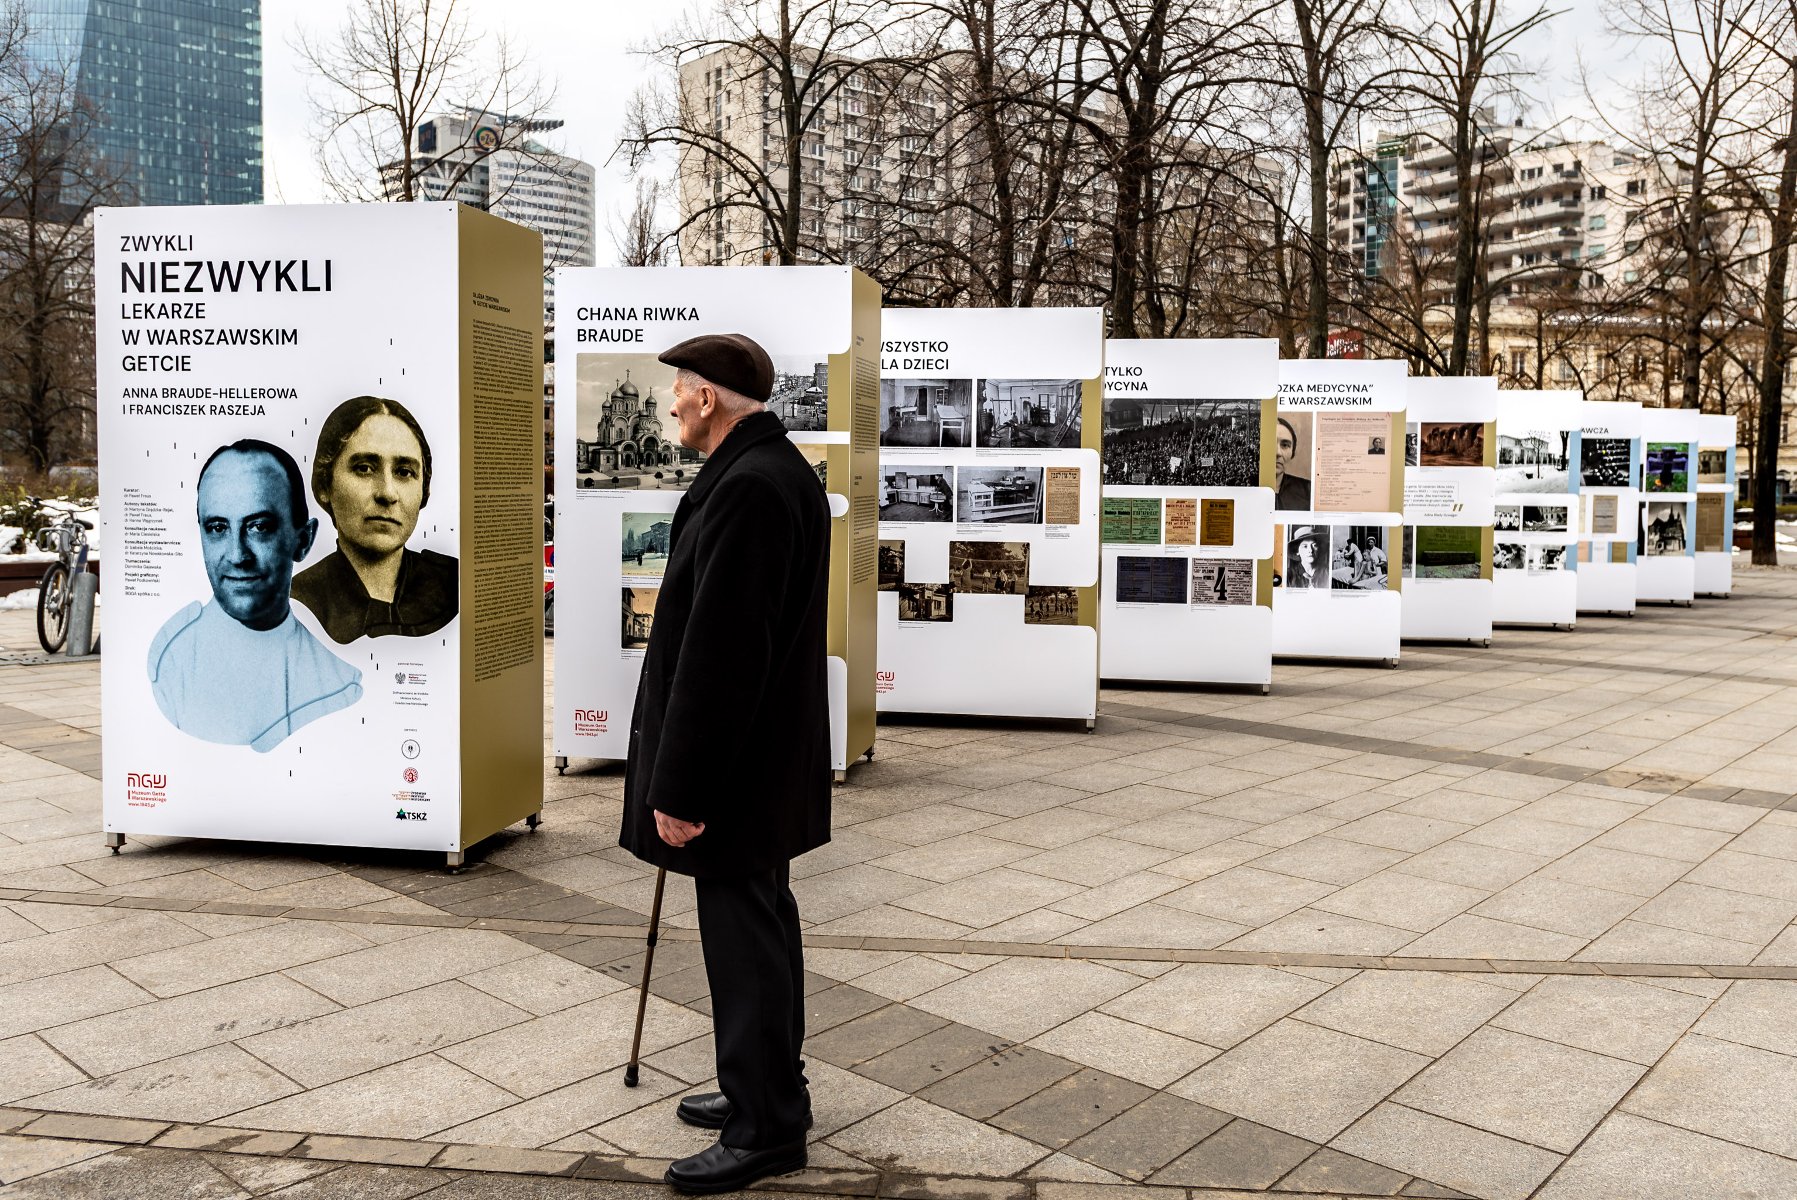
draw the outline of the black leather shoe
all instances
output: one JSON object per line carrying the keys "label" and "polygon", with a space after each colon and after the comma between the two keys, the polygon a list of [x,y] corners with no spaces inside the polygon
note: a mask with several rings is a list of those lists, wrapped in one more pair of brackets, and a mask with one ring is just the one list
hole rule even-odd
{"label": "black leather shoe", "polygon": [[807,1165],[807,1147],[802,1139],[784,1146],[761,1150],[740,1150],[717,1142],[699,1154],[673,1162],[665,1173],[664,1180],[682,1193],[710,1193],[737,1190],[765,1177],[799,1170]]}
{"label": "black leather shoe", "polygon": [[[681,1121],[693,1126],[710,1129],[721,1129],[732,1112],[732,1107],[728,1099],[720,1092],[697,1093],[683,1098],[677,1106],[677,1115]],[[809,1089],[805,1088],[806,1107],[805,1130],[811,1130],[813,1122],[810,1106]]]}

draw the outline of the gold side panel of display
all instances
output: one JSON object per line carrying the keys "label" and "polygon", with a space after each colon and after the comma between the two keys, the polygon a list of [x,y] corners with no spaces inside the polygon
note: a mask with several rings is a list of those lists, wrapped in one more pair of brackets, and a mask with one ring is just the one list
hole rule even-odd
{"label": "gold side panel of display", "polygon": [[1495,419],[1485,423],[1483,429],[1483,467],[1495,469],[1498,464],[1498,446],[1497,423]]}
{"label": "gold side panel of display", "polygon": [[[1270,490],[1275,487],[1277,446],[1277,394],[1261,402],[1259,483]],[[1282,554],[1283,548],[1275,535],[1270,557],[1257,561],[1255,572],[1255,603],[1271,609],[1273,605],[1272,586],[1275,558]],[[1275,525],[1275,534],[1282,527]]]}
{"label": "gold side panel of display", "polygon": [[543,808],[543,688],[544,670],[542,516],[543,297],[542,240],[539,233],[468,207],[458,209],[461,498],[459,520],[463,535],[460,570],[461,813],[459,849],[463,849]]}
{"label": "gold side panel of display", "polygon": [[1491,526],[1485,526],[1480,528],[1482,536],[1481,551],[1481,579],[1491,582],[1494,578],[1495,536],[1495,529]]}
{"label": "gold side panel of display", "polygon": [[[1103,372],[1102,363],[1098,377],[1082,381],[1081,408],[1081,446],[1094,452],[1100,459],[1100,477],[1102,481]],[[1077,619],[1079,624],[1091,628],[1097,636],[1099,625],[1099,589],[1096,581],[1093,586],[1077,588]]]}
{"label": "gold side panel of display", "polygon": [[857,270],[850,270],[851,343],[845,352],[830,356],[828,370],[829,430],[850,435],[850,444],[829,447],[829,487],[849,503],[846,516],[832,523],[828,652],[846,664],[846,762],[851,763],[874,747],[876,711],[877,567],[879,528],[878,489],[879,359],[881,294],[879,284]]}

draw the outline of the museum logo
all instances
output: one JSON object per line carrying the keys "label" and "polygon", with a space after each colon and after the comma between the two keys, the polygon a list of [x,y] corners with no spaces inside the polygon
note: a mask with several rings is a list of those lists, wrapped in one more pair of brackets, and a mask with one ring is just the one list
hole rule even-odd
{"label": "museum logo", "polygon": [[876,694],[887,694],[893,690],[896,673],[891,671],[876,671]]}
{"label": "museum logo", "polygon": [[402,777],[407,784],[413,784],[417,782],[419,777],[419,773],[416,768],[410,767],[406,767],[402,773]]}
{"label": "museum logo", "polygon": [[579,736],[592,736],[606,733],[608,729],[609,711],[589,708],[575,708],[574,713],[574,735]]}
{"label": "museum logo", "polygon": [[403,821],[428,821],[428,812],[401,808],[396,811],[396,819]]}
{"label": "museum logo", "polygon": [[167,783],[167,774],[126,773],[126,801],[128,805],[136,807],[157,807],[167,799],[166,787]]}

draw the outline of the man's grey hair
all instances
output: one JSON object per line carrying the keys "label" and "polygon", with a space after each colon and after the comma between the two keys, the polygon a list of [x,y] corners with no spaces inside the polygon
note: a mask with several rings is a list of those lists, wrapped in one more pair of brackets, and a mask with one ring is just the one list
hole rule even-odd
{"label": "man's grey hair", "polygon": [[766,402],[751,398],[715,382],[688,368],[677,368],[675,383],[677,387],[682,386],[690,390],[701,384],[709,385],[716,393],[727,412],[747,407],[761,407]]}

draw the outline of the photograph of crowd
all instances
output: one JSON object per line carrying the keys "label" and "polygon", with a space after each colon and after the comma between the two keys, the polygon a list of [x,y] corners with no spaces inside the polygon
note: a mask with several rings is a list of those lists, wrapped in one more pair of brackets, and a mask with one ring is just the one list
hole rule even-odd
{"label": "photograph of crowd", "polygon": [[1570,431],[1533,430],[1518,434],[1499,434],[1496,494],[1521,493],[1562,493],[1568,490]]}
{"label": "photograph of crowd", "polygon": [[1563,545],[1537,544],[1528,546],[1526,568],[1529,572],[1538,573],[1564,570],[1567,547]]}
{"label": "photograph of crowd", "polygon": [[1527,549],[1524,544],[1512,542],[1497,542],[1494,546],[1494,570],[1525,570],[1527,555]]}
{"label": "photograph of crowd", "polygon": [[622,573],[627,576],[659,576],[664,573],[670,548],[672,514],[667,512],[651,513],[625,512],[622,516],[621,545]]}
{"label": "photograph of crowd", "polygon": [[880,446],[931,447],[939,446],[963,448],[972,446],[973,402],[973,381],[968,379],[921,378],[882,380],[880,406]]}
{"label": "photograph of crowd", "polygon": [[1378,591],[1387,588],[1388,558],[1386,548],[1387,526],[1333,526],[1331,530],[1332,554],[1330,568],[1331,587],[1338,590]]}
{"label": "photograph of crowd", "polygon": [[1283,588],[1324,589],[1332,586],[1328,569],[1330,527],[1317,525],[1296,525],[1291,527],[1285,545],[1285,569],[1278,582]]}
{"label": "photograph of crowd", "polygon": [[1118,603],[1169,604],[1185,604],[1187,600],[1187,582],[1188,560],[1184,557],[1159,557],[1119,556],[1117,560],[1117,583],[1116,598]]}
{"label": "photograph of crowd", "polygon": [[975,390],[978,428],[976,445],[983,448],[1027,448],[1034,449],[1077,448],[1081,445],[1081,410],[1082,382],[1075,379],[980,379]]}
{"label": "photograph of crowd", "polygon": [[790,431],[822,431],[828,429],[828,357],[778,355],[771,356],[775,374],[773,387],[767,405]]}
{"label": "photograph of crowd", "polygon": [[1078,623],[1078,594],[1076,588],[1065,586],[1031,586],[1025,592],[1025,624],[1071,626]]}
{"label": "photograph of crowd", "polygon": [[1437,423],[1425,422],[1420,424],[1419,466],[1482,466],[1484,457],[1484,425],[1476,422],[1459,422]]}
{"label": "photograph of crowd", "polygon": [[1522,529],[1528,532],[1566,532],[1569,528],[1569,506],[1564,504],[1554,505],[1530,505],[1522,506]]}
{"label": "photograph of crowd", "polygon": [[1686,504],[1682,501],[1651,501],[1644,502],[1638,548],[1642,555],[1652,556],[1683,555],[1687,550]]}
{"label": "photograph of crowd", "polygon": [[962,466],[956,471],[955,482],[956,491],[955,518],[959,523],[991,523],[1040,524],[1043,520],[1043,468],[1036,466],[1012,466],[976,467]]}
{"label": "photograph of crowd", "polygon": [[949,622],[953,620],[954,594],[949,585],[936,583],[922,584],[901,583],[898,587],[898,621],[906,623],[930,623]]}
{"label": "photograph of crowd", "polygon": [[1513,532],[1520,531],[1522,527],[1522,505],[1501,505],[1494,508],[1494,530],[1501,532]]}
{"label": "photograph of crowd", "polygon": [[1582,438],[1580,448],[1581,484],[1586,487],[1606,487],[1625,488],[1631,486],[1630,470],[1631,440],[1616,438]]}
{"label": "photograph of crowd", "polygon": [[1685,492],[1689,490],[1689,446],[1685,443],[1667,443],[1651,442],[1646,445],[1646,469],[1644,475],[1644,490],[1650,493]]}
{"label": "photograph of crowd", "polygon": [[899,464],[881,464],[879,498],[880,520],[884,522],[948,522],[953,519],[954,469],[946,466]]}
{"label": "photograph of crowd", "polygon": [[1312,504],[1311,462],[1314,445],[1314,414],[1307,412],[1279,413],[1275,426],[1275,510],[1310,511]]}
{"label": "photograph of crowd", "polygon": [[1699,448],[1698,484],[1727,484],[1727,464],[1728,450],[1721,448]]}
{"label": "photograph of crowd", "polygon": [[1104,402],[1103,472],[1106,485],[1234,487],[1253,487],[1259,483],[1261,401],[1251,400],[1151,400],[1114,397]]}
{"label": "photograph of crowd", "polygon": [[623,587],[621,609],[622,617],[621,647],[626,650],[642,650],[646,648],[652,627],[655,608],[659,593],[659,588]]}
{"label": "photograph of crowd", "polygon": [[973,594],[1024,595],[1027,585],[1030,550],[1029,543],[1013,542],[951,541],[949,545],[950,582],[957,593]]}
{"label": "photograph of crowd", "polygon": [[1482,574],[1482,529],[1472,526],[1418,526],[1415,539],[1415,577],[1419,579],[1479,579]]}
{"label": "photograph of crowd", "polygon": [[1254,565],[1253,560],[1193,558],[1191,562],[1191,604],[1203,607],[1238,606],[1252,605],[1254,601]]}
{"label": "photograph of crowd", "polygon": [[896,591],[904,581],[905,551],[905,543],[901,540],[895,541],[881,540],[878,544],[877,558],[878,564],[877,591]]}

